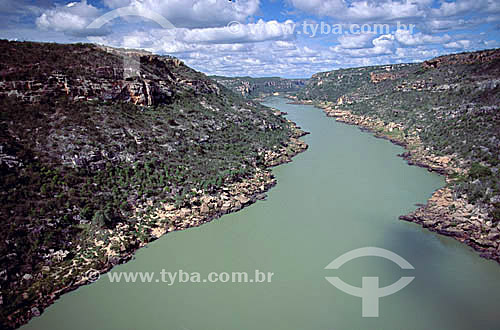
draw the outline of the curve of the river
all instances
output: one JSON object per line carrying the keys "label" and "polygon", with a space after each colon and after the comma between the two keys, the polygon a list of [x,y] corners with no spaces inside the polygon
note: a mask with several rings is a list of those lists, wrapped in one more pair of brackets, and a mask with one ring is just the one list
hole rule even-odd
{"label": "curve of the river", "polygon": [[[111,272],[156,272],[152,283],[111,283],[106,274],[95,283],[65,295],[22,329],[40,330],[97,329],[251,330],[306,329],[311,330],[400,329],[499,329],[498,316],[500,296],[500,268],[496,263],[482,259],[468,247],[454,240],[430,232],[416,225],[398,220],[398,216],[416,208],[415,203],[424,203],[434,190],[443,185],[443,178],[417,167],[411,167],[395,155],[402,152],[402,148],[362,132],[355,127],[338,123],[311,106],[287,104],[284,98],[271,98],[264,103],[289,113],[288,118],[296,122],[311,134],[303,138],[309,145],[309,150],[295,157],[293,162],[273,169],[279,184],[270,191],[266,200],[197,228],[171,233],[140,250],[132,261],[114,268]],[[392,284],[403,276],[411,276],[415,279],[399,292],[379,299],[379,317],[362,317],[361,298],[348,295],[330,284],[324,277],[336,277],[353,286],[362,286],[362,277],[378,277],[380,287]],[[202,280],[211,272],[248,272],[253,278],[255,270],[274,273],[270,283],[164,283],[160,275],[162,268],[167,272],[199,272]],[[375,257],[363,257],[348,262],[338,269],[324,269],[333,260],[346,252],[362,247],[378,247],[392,251],[407,260],[415,269],[403,269],[387,259]]]}

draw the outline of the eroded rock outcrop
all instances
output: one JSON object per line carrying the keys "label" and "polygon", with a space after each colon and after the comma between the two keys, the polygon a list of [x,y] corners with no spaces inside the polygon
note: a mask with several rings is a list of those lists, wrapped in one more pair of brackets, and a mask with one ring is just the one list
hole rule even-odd
{"label": "eroded rock outcrop", "polygon": [[[459,196],[448,186],[435,191],[427,203],[408,215],[399,216],[400,219],[420,224],[424,227],[444,235],[453,237],[458,240],[469,245],[481,253],[482,257],[493,259],[500,262],[500,223],[494,223],[489,215],[489,206],[479,203],[474,205],[469,203],[466,198]],[[390,122],[385,122],[379,119],[369,116],[356,115],[347,110],[343,110],[338,107],[326,106],[322,108],[328,117],[334,117],[337,121],[352,125],[359,126],[374,133],[375,136],[388,139],[394,143],[404,147],[409,150],[397,156],[407,159],[408,164],[426,168],[430,171],[436,172],[446,176],[447,183],[453,183],[452,175],[467,174],[463,166],[463,161],[456,154],[441,156],[434,155],[425,148],[417,133],[409,134],[401,134],[407,128],[401,124]]]}

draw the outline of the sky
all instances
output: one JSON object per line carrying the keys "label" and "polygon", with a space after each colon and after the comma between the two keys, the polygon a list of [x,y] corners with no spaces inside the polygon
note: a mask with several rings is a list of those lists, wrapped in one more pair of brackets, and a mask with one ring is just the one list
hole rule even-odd
{"label": "sky", "polygon": [[80,1],[28,0],[0,0],[0,39],[69,43],[78,42],[90,42],[119,47],[142,49],[158,54],[178,57],[188,65],[209,75],[242,76],[279,76],[289,78],[309,78],[313,73],[343,68],[385,64],[417,62],[445,54],[500,47],[500,0],[280,0],[84,0]]}

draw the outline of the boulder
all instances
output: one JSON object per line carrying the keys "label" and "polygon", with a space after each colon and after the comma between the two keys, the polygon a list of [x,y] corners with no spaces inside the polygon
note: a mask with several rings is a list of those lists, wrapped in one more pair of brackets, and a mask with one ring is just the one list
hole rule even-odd
{"label": "boulder", "polygon": [[231,206],[232,206],[230,202],[224,202],[222,205],[221,209],[225,214],[230,208],[231,210]]}
{"label": "boulder", "polygon": [[233,212],[239,211],[242,208],[242,204],[238,201],[237,200],[234,204],[233,208],[232,209]]}
{"label": "boulder", "polygon": [[488,240],[495,241],[499,238],[500,238],[500,233],[496,232],[490,232],[487,237]]}
{"label": "boulder", "polygon": [[201,214],[206,214],[210,212],[210,210],[207,204],[205,203],[201,205],[200,210]]}
{"label": "boulder", "polygon": [[244,205],[250,202],[250,198],[247,197],[243,195],[240,195],[236,197],[236,200],[242,204],[243,205]]}
{"label": "boulder", "polygon": [[436,225],[436,222],[432,220],[425,220],[427,221],[423,221],[423,227],[432,227]]}
{"label": "boulder", "polygon": [[256,197],[257,200],[265,200],[267,196],[266,194],[262,193],[260,195],[259,193]]}

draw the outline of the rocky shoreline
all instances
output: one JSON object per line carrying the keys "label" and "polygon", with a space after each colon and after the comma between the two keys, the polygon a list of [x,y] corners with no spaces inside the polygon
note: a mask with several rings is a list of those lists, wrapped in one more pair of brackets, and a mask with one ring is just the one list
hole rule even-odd
{"label": "rocky shoreline", "polygon": [[[454,174],[467,174],[467,168],[464,161],[460,159],[457,155],[435,156],[426,149],[416,131],[409,134],[403,134],[404,126],[393,122],[386,122],[373,117],[357,115],[329,103],[314,104],[323,110],[328,117],[333,117],[337,121],[351,125],[355,125],[366,131],[372,132],[376,137],[386,139],[405,148],[407,151],[399,155],[406,160],[408,164],[425,168],[429,171],[438,173],[445,176],[447,185],[435,191],[425,205],[421,205],[412,213],[400,216],[399,219],[419,224],[428,229],[443,235],[452,237],[478,251],[481,257],[494,260],[500,263],[500,224],[494,224],[489,216],[490,205],[478,203],[474,205],[458,194],[453,189]],[[311,104],[310,100],[303,104]]]}
{"label": "rocky shoreline", "polygon": [[[309,133],[302,131],[294,122],[289,121],[293,131],[293,135],[285,146],[272,150],[262,151],[266,169],[257,168],[253,176],[240,182],[233,182],[225,185],[215,194],[208,194],[201,191],[193,191],[191,202],[192,208],[181,208],[173,204],[163,204],[158,207],[151,202],[135,209],[136,219],[134,224],[122,223],[111,229],[101,229],[93,233],[94,240],[83,246],[77,246],[71,258],[67,258],[69,251],[57,251],[47,257],[50,265],[43,266],[41,273],[26,274],[23,278],[26,289],[21,298],[29,303],[7,317],[6,329],[14,329],[26,323],[33,317],[40,316],[44,308],[48,307],[63,294],[74,290],[81,286],[95,282],[99,276],[111,270],[115,265],[124,263],[131,259],[138,249],[170,232],[199,226],[229,213],[236,212],[249,205],[266,198],[266,192],[278,183],[269,168],[289,162],[296,155],[306,150],[309,146],[299,138]],[[275,115],[282,115],[277,110]],[[0,295],[0,306],[2,301]]]}

